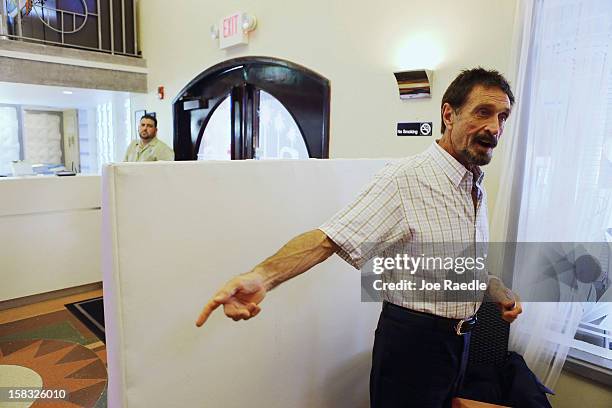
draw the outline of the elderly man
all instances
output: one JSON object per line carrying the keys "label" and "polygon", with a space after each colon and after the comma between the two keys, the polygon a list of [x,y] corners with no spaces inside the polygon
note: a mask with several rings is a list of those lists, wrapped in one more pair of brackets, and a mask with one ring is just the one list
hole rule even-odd
{"label": "elderly man", "polygon": [[[336,253],[356,268],[361,268],[368,260],[385,253],[398,243],[417,246],[427,243],[463,243],[474,244],[488,241],[487,201],[482,181],[484,174],[479,167],[489,163],[502,134],[514,101],[509,84],[498,72],[478,68],[462,72],[447,89],[441,103],[442,137],[421,154],[398,161],[384,168],[356,199],[319,228],[298,236],[250,271],[227,282],[206,305],[195,325],[201,326],[216,308],[223,304],[225,314],[234,320],[247,320],[257,315],[266,293],[283,282],[304,272]],[[459,298],[449,303],[426,291],[418,292],[385,291],[383,307],[375,336],[370,383],[371,406],[378,408],[405,407],[449,407],[465,370],[470,334],[481,299]],[[503,320],[511,322],[522,312],[519,300],[497,278],[489,277],[487,283],[485,271],[485,285],[491,297],[499,304]],[[440,277],[430,272],[422,272],[423,283],[434,283]]]}
{"label": "elderly man", "polygon": [[139,140],[132,141],[128,147],[124,158],[124,162],[164,161],[174,161],[174,154],[173,150],[157,138],[157,119],[153,116],[148,114],[141,117],[139,128]]}

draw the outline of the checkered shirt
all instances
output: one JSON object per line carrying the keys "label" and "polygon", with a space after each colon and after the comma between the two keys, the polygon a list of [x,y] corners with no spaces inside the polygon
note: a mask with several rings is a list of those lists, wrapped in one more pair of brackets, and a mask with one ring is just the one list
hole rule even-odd
{"label": "checkered shirt", "polygon": [[[488,230],[486,194],[482,185],[484,174],[477,166],[472,174],[435,142],[426,150],[420,154],[389,164],[376,175],[374,179],[351,204],[340,211],[319,228],[339,246],[338,254],[351,265],[358,269],[375,256],[393,256],[398,244],[404,248],[412,248],[417,255],[421,244],[433,243],[440,244],[488,242]],[[467,299],[463,298],[459,301],[441,301],[435,291],[385,291],[382,296],[386,301],[414,310],[450,318],[460,319],[473,315],[480,305],[481,298]],[[382,275],[383,281],[399,281],[406,270],[396,270],[387,271]],[[426,282],[440,280],[426,271],[419,271]],[[476,213],[471,194],[473,187],[477,197]],[[484,282],[488,280],[484,271]]]}

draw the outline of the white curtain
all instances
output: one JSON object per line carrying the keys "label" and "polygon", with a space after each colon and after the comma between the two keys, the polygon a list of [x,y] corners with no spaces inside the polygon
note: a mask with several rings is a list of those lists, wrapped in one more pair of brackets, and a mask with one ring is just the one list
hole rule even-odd
{"label": "white curtain", "polygon": [[0,107],[0,174],[11,174],[12,171],[11,162],[20,158],[20,144],[19,139],[18,112],[15,107]]}
{"label": "white curtain", "polygon": [[[518,2],[516,17],[515,72],[511,75],[517,98],[513,120],[504,138],[504,173],[493,219],[492,238],[502,241],[537,242],[604,242],[606,228],[611,227],[612,213],[611,182],[605,183],[602,167],[606,162],[605,148],[610,142],[612,123],[612,103],[609,99],[612,94],[612,43],[612,1],[525,0]],[[510,347],[524,356],[529,366],[547,386],[554,387],[574,338],[586,306],[592,314],[605,313],[604,308],[580,303],[580,286],[576,291],[560,295],[561,302],[531,302],[524,304],[524,314],[512,325]],[[538,294],[534,293],[533,274],[538,272],[530,256],[506,254],[503,266],[512,265],[513,290],[531,300],[538,300]]]}

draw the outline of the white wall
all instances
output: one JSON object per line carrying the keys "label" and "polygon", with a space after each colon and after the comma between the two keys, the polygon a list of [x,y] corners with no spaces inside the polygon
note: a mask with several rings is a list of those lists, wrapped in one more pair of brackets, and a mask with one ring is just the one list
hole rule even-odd
{"label": "white wall", "polygon": [[[251,55],[271,56],[288,60],[306,66],[331,80],[331,136],[330,153],[332,158],[385,157],[401,157],[424,150],[433,138],[395,137],[397,121],[433,121],[435,135],[439,135],[439,104],[444,90],[459,70],[480,65],[508,73],[515,4],[515,0],[387,0],[375,2],[364,0],[317,0],[284,2],[280,0],[233,1],[183,0],[178,12],[168,12],[167,2],[161,0],[139,1],[138,10],[140,45],[148,64],[148,95],[134,104],[133,109],[145,109],[157,112],[159,120],[159,138],[172,144],[171,101],[190,80],[209,67],[227,59]],[[208,29],[222,17],[236,11],[243,11],[254,14],[258,20],[258,27],[251,35],[251,43],[228,50],[219,50]],[[400,101],[393,72],[415,68],[435,69],[431,100]],[[487,169],[490,207],[493,208],[499,170],[494,163]],[[166,100],[157,100],[156,90],[159,85],[165,86]]]}

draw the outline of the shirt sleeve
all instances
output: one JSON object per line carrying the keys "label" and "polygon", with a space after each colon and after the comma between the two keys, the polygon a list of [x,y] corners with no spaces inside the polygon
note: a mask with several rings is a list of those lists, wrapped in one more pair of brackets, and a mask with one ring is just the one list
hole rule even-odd
{"label": "shirt sleeve", "polygon": [[130,161],[129,160],[129,157],[132,147],[133,142],[130,142],[127,149],[126,150],[123,161],[126,162]]}
{"label": "shirt sleeve", "polygon": [[174,161],[175,156],[173,151],[170,147],[166,146],[163,147],[165,147],[162,151],[160,155],[159,160],[166,161]]}
{"label": "shirt sleeve", "polygon": [[383,252],[387,248],[408,236],[409,232],[398,187],[397,180],[392,176],[385,174],[376,176],[374,180],[366,187],[352,203],[337,213],[329,220],[318,228],[339,246],[338,255],[358,270],[372,257]]}

